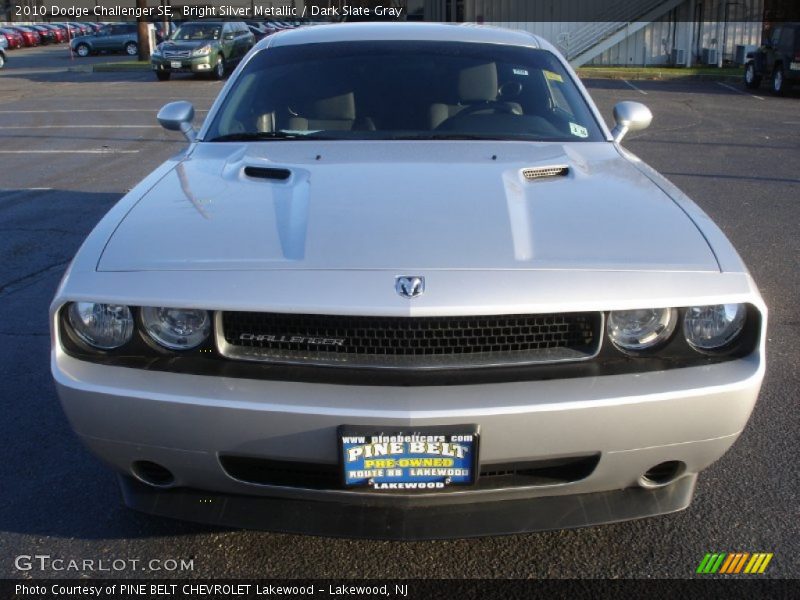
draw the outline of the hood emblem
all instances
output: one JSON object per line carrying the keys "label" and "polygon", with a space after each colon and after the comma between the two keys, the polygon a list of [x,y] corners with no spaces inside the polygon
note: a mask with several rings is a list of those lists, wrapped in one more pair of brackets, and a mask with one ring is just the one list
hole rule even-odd
{"label": "hood emblem", "polygon": [[410,299],[417,297],[423,294],[425,290],[425,281],[424,277],[418,276],[400,276],[396,278],[395,289],[400,296]]}

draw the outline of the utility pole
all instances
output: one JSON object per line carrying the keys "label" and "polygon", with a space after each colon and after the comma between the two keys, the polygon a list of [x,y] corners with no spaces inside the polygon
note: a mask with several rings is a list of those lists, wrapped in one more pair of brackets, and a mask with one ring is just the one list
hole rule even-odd
{"label": "utility pole", "polygon": [[[149,60],[150,54],[148,27],[148,20],[144,17],[141,16],[137,18],[138,24],[138,55],[139,60],[144,61]],[[147,0],[136,0],[136,7],[140,9],[147,9]]]}

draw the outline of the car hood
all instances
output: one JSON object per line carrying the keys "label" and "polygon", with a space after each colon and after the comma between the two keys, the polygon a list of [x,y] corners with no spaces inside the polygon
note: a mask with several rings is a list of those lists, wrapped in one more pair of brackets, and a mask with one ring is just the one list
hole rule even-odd
{"label": "car hood", "polygon": [[[532,269],[720,271],[715,257],[702,234],[683,210],[610,143],[422,142],[321,142],[308,140],[255,143],[201,143],[152,187],[123,219],[107,243],[97,268],[102,271],[179,270],[347,269],[388,269],[400,273],[439,269]],[[525,168],[567,165],[569,175],[529,180],[522,175]],[[266,175],[289,178],[266,179],[248,175],[252,167],[277,170]]]}
{"label": "car hood", "polygon": [[179,51],[194,50],[204,46],[215,42],[215,40],[207,39],[205,40],[183,41],[165,41],[158,46],[161,51],[167,50],[170,51]]}

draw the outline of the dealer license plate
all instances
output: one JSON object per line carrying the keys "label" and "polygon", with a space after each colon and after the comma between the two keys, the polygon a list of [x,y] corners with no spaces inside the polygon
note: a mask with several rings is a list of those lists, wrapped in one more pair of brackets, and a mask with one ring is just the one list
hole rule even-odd
{"label": "dealer license plate", "polygon": [[477,478],[479,429],[476,425],[449,426],[416,428],[404,430],[392,429],[388,430],[367,426],[345,426],[339,427],[338,436],[343,482],[346,487],[361,487],[379,491],[435,491],[456,485],[460,486],[474,484]]}
{"label": "dealer license plate", "polygon": [[179,61],[171,61],[171,68],[176,69],[178,69],[182,68],[182,63]]}

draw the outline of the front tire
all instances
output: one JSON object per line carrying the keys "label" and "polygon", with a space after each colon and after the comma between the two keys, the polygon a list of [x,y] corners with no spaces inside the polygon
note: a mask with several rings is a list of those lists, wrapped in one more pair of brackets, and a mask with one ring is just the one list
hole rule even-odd
{"label": "front tire", "polygon": [[213,77],[218,80],[224,79],[225,73],[225,69],[224,58],[222,55],[218,55],[216,64],[215,64],[213,72]]}
{"label": "front tire", "polygon": [[135,42],[130,42],[125,45],[124,49],[127,55],[132,56],[138,55],[138,46]]}
{"label": "front tire", "polygon": [[760,86],[761,82],[761,76],[757,75],[755,69],[754,63],[749,63],[746,65],[744,79],[746,87],[750,89],[756,89]]}
{"label": "front tire", "polygon": [[784,94],[786,87],[785,78],[783,73],[783,69],[781,65],[776,65],[776,66],[773,72],[772,81],[772,93],[779,96]]}
{"label": "front tire", "polygon": [[156,71],[156,76],[159,81],[166,81],[170,79],[171,73],[168,71]]}
{"label": "front tire", "polygon": [[80,57],[87,57],[91,54],[91,50],[87,44],[81,43],[76,46],[75,50],[76,54]]}

